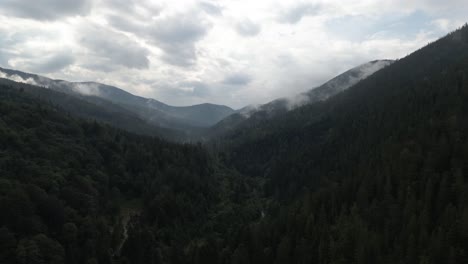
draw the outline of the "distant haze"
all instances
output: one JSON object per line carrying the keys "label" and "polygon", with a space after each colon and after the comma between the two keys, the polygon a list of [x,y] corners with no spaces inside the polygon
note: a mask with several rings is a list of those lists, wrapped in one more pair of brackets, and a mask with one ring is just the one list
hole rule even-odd
{"label": "distant haze", "polygon": [[[304,92],[355,66],[377,59],[397,59],[406,55],[465,23],[468,0],[448,0],[444,1],[426,0],[405,1],[333,0],[250,1],[206,0],[77,0],[73,1],[55,0],[2,0],[0,4],[0,66],[39,74],[56,79],[97,82],[118,86],[134,94],[152,98],[174,105],[189,105],[208,102],[238,108],[252,104],[263,104],[276,98],[287,97]],[[93,93],[89,87],[75,87],[85,93]]]}

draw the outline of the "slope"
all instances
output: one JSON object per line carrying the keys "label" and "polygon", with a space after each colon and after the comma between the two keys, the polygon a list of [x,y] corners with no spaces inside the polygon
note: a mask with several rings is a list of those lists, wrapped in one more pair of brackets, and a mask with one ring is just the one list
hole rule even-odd
{"label": "slope", "polygon": [[138,134],[152,136],[156,136],[176,141],[185,139],[185,135],[177,131],[155,126],[142,119],[135,114],[120,106],[98,98],[94,98],[91,100],[85,100],[80,96],[76,96],[46,88],[0,78],[0,82],[2,88],[7,87],[19,89],[23,92],[28,94],[44,102],[52,103],[64,110],[69,114],[78,117],[101,122]]}
{"label": "slope", "polygon": [[468,261],[468,199],[467,163],[468,153],[468,103],[468,25],[396,62],[329,100],[299,108],[268,120],[260,119],[242,125],[228,136],[221,152],[225,160],[245,175],[266,179],[265,194],[274,201],[263,220],[257,222],[251,235],[237,243],[237,249],[248,248],[264,249],[251,251],[243,255],[253,263],[339,263],[464,263]]}
{"label": "slope", "polygon": [[294,109],[301,106],[318,102],[323,101],[351,87],[360,81],[365,79],[374,73],[395,62],[391,60],[376,60],[360,65],[345,72],[337,76],[320,86],[303,93],[287,98],[281,98],[259,106],[248,106],[241,109],[222,120],[211,128],[211,135],[219,136],[235,128],[240,124],[250,118],[254,119],[265,118],[271,118],[277,115]]}

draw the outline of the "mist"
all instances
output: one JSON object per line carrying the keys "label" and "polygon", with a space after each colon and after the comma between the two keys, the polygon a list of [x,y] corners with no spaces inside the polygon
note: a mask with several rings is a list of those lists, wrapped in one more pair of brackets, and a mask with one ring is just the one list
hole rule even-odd
{"label": "mist", "polygon": [[0,72],[0,78],[8,79],[12,81],[28,84],[33,85],[39,86],[47,88],[47,86],[40,84],[37,83],[32,77],[25,79],[18,75],[9,75],[1,71]]}

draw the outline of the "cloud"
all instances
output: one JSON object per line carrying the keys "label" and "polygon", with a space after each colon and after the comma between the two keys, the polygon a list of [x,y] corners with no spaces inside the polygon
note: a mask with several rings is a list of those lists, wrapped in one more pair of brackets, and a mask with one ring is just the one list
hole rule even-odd
{"label": "cloud", "polygon": [[283,12],[279,15],[278,20],[279,22],[284,23],[295,24],[301,21],[303,17],[315,15],[321,10],[322,6],[318,4],[304,3],[300,3],[290,8]]}
{"label": "cloud", "polygon": [[79,31],[79,43],[87,49],[89,58],[97,58],[99,63],[94,62],[90,64],[96,67],[102,66],[104,70],[110,66],[106,64],[121,66],[128,68],[145,69],[149,67],[150,62],[148,58],[150,51],[135,41],[124,35],[94,24],[86,24]]}
{"label": "cloud", "polygon": [[244,86],[250,83],[252,80],[251,76],[245,73],[236,73],[228,76],[223,80],[223,84],[235,86]]}
{"label": "cloud", "polygon": [[252,37],[257,35],[260,33],[261,29],[260,25],[253,23],[251,20],[247,19],[246,19],[241,22],[237,23],[235,28],[238,34],[239,34],[242,36],[248,37]]}
{"label": "cloud", "polygon": [[69,16],[86,15],[91,11],[92,5],[92,0],[33,0],[35,1],[27,0],[2,0],[0,7],[0,13],[1,13],[7,16],[14,16],[24,18],[39,20],[55,20]]}
{"label": "cloud", "polygon": [[159,3],[159,1],[147,0],[101,0],[100,4],[102,9],[105,10],[105,13],[110,13],[119,17],[126,17],[131,18],[135,20],[141,20],[150,19],[157,16],[162,12],[163,8]]}
{"label": "cloud", "polygon": [[175,12],[167,14],[163,16],[159,16],[160,8],[150,14],[139,11],[142,7],[135,9],[138,11],[130,11],[129,14],[111,14],[106,16],[107,22],[114,28],[121,31],[130,33],[139,38],[160,49],[161,53],[159,57],[163,62],[174,66],[183,67],[193,66],[197,61],[197,50],[196,43],[203,39],[212,25],[209,20],[206,19],[206,15],[201,11],[211,7],[210,12],[214,12],[215,5],[207,3],[200,3],[202,10],[194,8],[180,12]]}
{"label": "cloud", "polygon": [[207,2],[201,2],[200,4],[199,2],[199,7],[204,11],[209,14],[212,15],[218,16],[222,14],[222,9],[219,5]]}
{"label": "cloud", "polygon": [[[34,72],[39,73],[52,73],[59,72],[75,62],[74,54],[70,46],[65,45],[60,38],[53,40],[49,38],[54,37],[58,37],[61,35],[56,32],[54,27],[50,26],[46,31],[39,28],[33,28],[23,29],[21,23],[17,24],[10,18],[6,18],[5,20],[0,22],[6,29],[0,28],[0,64],[5,67]],[[16,24],[15,30],[11,30],[13,24]]]}
{"label": "cloud", "polygon": [[32,85],[41,86],[35,82],[33,78],[29,78],[25,79],[18,75],[9,75],[0,70],[0,78],[7,79],[17,82],[24,83]]}
{"label": "cloud", "polygon": [[73,55],[69,53],[61,52],[61,53],[50,55],[52,56],[46,56],[42,58],[29,61],[29,65],[26,68],[33,72],[40,73],[51,73],[59,71],[75,62],[75,59]]}
{"label": "cloud", "polygon": [[197,58],[196,48],[195,44],[207,34],[208,29],[211,26],[209,22],[205,20],[196,12],[188,12],[186,13],[181,13],[157,19],[148,32],[157,46],[164,52],[162,59],[167,63],[178,66],[187,67],[192,65],[196,62]]}
{"label": "cloud", "polygon": [[211,87],[207,84],[203,82],[199,81],[187,81],[189,82],[184,82],[179,85],[179,87],[183,89],[182,90],[190,92],[191,95],[198,97],[202,97],[209,96],[211,93]]}
{"label": "cloud", "polygon": [[101,94],[100,91],[99,85],[95,83],[73,83],[73,85],[72,87],[74,91],[82,94],[88,96],[98,96]]}
{"label": "cloud", "polygon": [[136,35],[145,34],[145,32],[147,25],[143,23],[138,23],[140,22],[136,19],[131,18],[131,19],[127,18],[124,16],[116,14],[112,14],[107,16],[106,19],[110,26],[120,31],[136,34]]}

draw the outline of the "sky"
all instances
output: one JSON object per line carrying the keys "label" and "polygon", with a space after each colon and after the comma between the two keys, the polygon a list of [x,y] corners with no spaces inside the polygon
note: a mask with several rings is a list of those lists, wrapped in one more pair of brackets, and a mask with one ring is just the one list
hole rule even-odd
{"label": "sky", "polygon": [[114,85],[135,94],[156,99],[172,105],[189,105],[208,102],[239,108],[251,104],[265,103],[273,99],[293,95],[313,88],[351,68],[372,60],[401,58],[467,23],[468,0],[319,0],[315,1],[291,0],[220,0],[216,1],[174,0],[0,0],[0,66],[43,75],[52,78],[73,81],[93,81]]}

